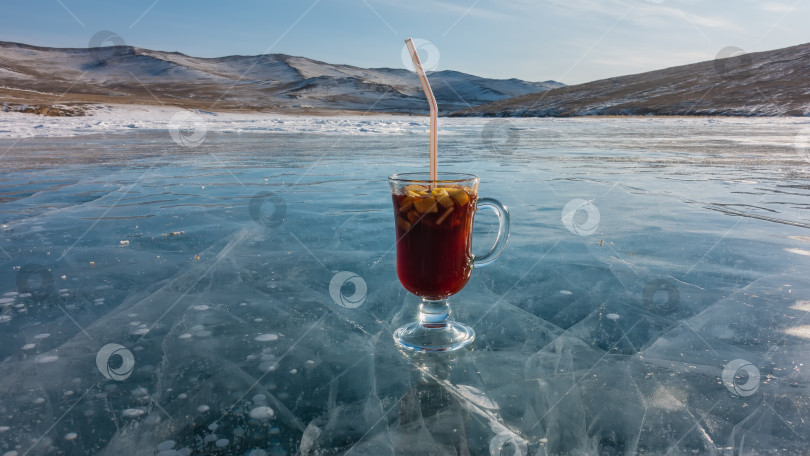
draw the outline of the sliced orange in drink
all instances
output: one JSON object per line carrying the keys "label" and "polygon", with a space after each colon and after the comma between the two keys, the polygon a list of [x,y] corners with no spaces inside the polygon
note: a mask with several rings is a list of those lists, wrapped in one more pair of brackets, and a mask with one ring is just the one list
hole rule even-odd
{"label": "sliced orange in drink", "polygon": [[397,226],[399,226],[402,230],[407,231],[411,228],[411,223],[408,221],[400,217],[397,217],[396,220]]}
{"label": "sliced orange in drink", "polygon": [[409,197],[405,197],[399,208],[399,212],[405,213],[413,208],[413,198]]}
{"label": "sliced orange in drink", "polygon": [[462,206],[468,203],[470,199],[468,193],[465,189],[461,188],[451,188],[446,190],[450,197],[460,206]]}
{"label": "sliced orange in drink", "polygon": [[431,197],[425,197],[414,200],[413,204],[415,209],[421,214],[438,212],[437,203],[435,198]]}

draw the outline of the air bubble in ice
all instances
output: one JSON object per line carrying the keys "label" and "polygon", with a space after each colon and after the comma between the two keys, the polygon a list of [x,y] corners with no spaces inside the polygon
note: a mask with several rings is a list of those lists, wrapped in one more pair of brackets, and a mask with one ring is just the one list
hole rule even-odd
{"label": "air bubble in ice", "polygon": [[201,311],[208,310],[209,308],[209,306],[205,305],[196,305],[192,307],[194,310]]}
{"label": "air bubble in ice", "polygon": [[199,413],[204,413],[210,410],[210,407],[206,405],[199,405],[197,409]]}
{"label": "air bubble in ice", "polygon": [[263,420],[271,418],[274,416],[274,411],[269,407],[265,406],[261,406],[252,409],[249,413],[250,417],[254,419]]}
{"label": "air bubble in ice", "polygon": [[71,433],[67,433],[64,437],[65,440],[71,441],[77,438],[78,436],[78,434],[74,432],[69,432]]}
{"label": "air bubble in ice", "polygon": [[35,404],[41,404],[45,402],[45,399],[41,397],[36,397],[32,402]]}
{"label": "air bubble in ice", "polygon": [[56,355],[44,355],[36,358],[35,362],[38,363],[42,364],[54,362],[58,360],[60,358]]}
{"label": "air bubble in ice", "polygon": [[137,417],[142,415],[146,412],[144,410],[140,409],[132,408],[128,408],[130,409],[126,409],[122,412],[122,416],[127,417]]}
{"label": "air bubble in ice", "polygon": [[268,333],[270,334],[262,334],[255,337],[255,340],[261,342],[269,342],[278,340],[278,335],[273,333]]}
{"label": "air bubble in ice", "polygon": [[203,440],[205,444],[209,443],[214,442],[218,439],[216,435],[212,433],[213,434],[209,434],[205,435]]}
{"label": "air bubble in ice", "polygon": [[220,426],[216,423],[211,423],[210,425],[209,423],[208,429],[213,432],[215,432],[219,427]]}
{"label": "air bubble in ice", "polygon": [[215,442],[216,447],[221,448],[227,447],[229,444],[229,440],[227,439],[220,439]]}
{"label": "air bubble in ice", "polygon": [[164,451],[173,449],[176,445],[176,442],[172,440],[169,440],[159,443],[156,450],[160,451]]}
{"label": "air bubble in ice", "polygon": [[201,331],[196,331],[194,334],[195,337],[202,338],[206,338],[212,335],[212,332],[209,330],[199,330]]}
{"label": "air bubble in ice", "polygon": [[38,334],[34,336],[34,339],[41,340],[50,337],[50,334],[48,333],[41,333],[43,334]]}
{"label": "air bubble in ice", "polygon": [[0,426],[0,432],[7,432],[11,428],[8,426]]}
{"label": "air bubble in ice", "polygon": [[30,350],[36,347],[36,345],[34,344],[27,344],[22,347],[22,350]]}
{"label": "air bubble in ice", "polygon": [[560,290],[560,294],[565,295],[572,295],[573,293],[571,291],[567,290]]}
{"label": "air bubble in ice", "polygon": [[192,338],[192,335],[189,333],[184,333],[177,337],[180,339],[188,339]]}
{"label": "air bubble in ice", "polygon": [[620,317],[621,316],[615,313],[608,313],[606,316],[606,318],[610,320],[617,321]]}
{"label": "air bubble in ice", "polygon": [[131,395],[136,397],[143,396],[148,396],[149,393],[147,389],[139,386],[131,391]]}

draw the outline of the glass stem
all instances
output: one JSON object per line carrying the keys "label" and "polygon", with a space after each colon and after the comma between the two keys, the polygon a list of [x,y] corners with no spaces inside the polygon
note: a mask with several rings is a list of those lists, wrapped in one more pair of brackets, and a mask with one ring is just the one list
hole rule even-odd
{"label": "glass stem", "polygon": [[436,300],[431,300],[423,298],[419,310],[418,318],[420,326],[430,329],[438,329],[446,327],[450,318],[451,309],[448,302],[446,299]]}

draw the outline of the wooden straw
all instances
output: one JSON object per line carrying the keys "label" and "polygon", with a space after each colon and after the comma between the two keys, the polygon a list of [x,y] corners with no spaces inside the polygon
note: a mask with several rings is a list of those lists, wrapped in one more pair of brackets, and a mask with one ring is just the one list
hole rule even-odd
{"label": "wooden straw", "polygon": [[438,109],[436,100],[426,76],[418,55],[411,38],[407,38],[405,42],[413,62],[416,71],[429,104],[430,112],[430,184],[431,190],[435,188],[435,182],[437,179],[437,125]]}

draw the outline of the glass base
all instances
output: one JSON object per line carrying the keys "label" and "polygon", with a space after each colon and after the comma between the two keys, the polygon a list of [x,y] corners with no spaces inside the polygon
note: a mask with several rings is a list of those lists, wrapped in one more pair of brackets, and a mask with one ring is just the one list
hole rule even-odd
{"label": "glass base", "polygon": [[426,325],[415,322],[404,325],[394,332],[393,337],[396,344],[401,348],[417,352],[449,352],[463,348],[474,340],[475,334],[474,329],[454,321],[448,321],[440,325]]}

